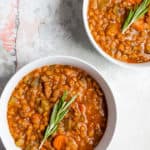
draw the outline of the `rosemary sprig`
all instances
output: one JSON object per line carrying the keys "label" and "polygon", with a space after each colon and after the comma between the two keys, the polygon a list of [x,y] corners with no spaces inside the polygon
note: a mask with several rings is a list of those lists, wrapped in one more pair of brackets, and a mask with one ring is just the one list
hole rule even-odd
{"label": "rosemary sprig", "polygon": [[150,4],[150,0],[143,0],[141,4],[137,5],[133,10],[130,10],[128,15],[126,19],[122,28],[122,33],[123,33],[130,27],[132,23],[136,21],[138,19],[146,14],[150,8],[149,6]]}
{"label": "rosemary sprig", "polygon": [[67,98],[67,94],[68,94],[66,90],[63,95],[59,101],[57,102],[56,103],[53,108],[49,124],[46,129],[45,132],[44,137],[39,147],[39,150],[40,150],[45,142],[49,136],[50,136],[57,130],[58,126],[58,125],[60,122],[68,112],[70,110],[68,109],[70,105],[74,102],[78,95],[73,96],[69,102],[68,100],[68,102],[64,100]]}

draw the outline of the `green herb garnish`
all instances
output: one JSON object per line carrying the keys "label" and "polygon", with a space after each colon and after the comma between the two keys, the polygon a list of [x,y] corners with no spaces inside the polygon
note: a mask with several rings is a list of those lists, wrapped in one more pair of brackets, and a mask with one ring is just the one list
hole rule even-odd
{"label": "green herb garnish", "polygon": [[143,0],[143,2],[139,5],[138,5],[132,10],[130,10],[128,15],[126,19],[122,28],[122,33],[123,33],[130,27],[132,23],[136,21],[138,19],[146,14],[150,8],[149,6],[150,2],[150,0]]}
{"label": "green herb garnish", "polygon": [[66,97],[67,99],[67,94],[69,94],[65,91],[63,95],[59,101],[57,102],[56,103],[53,108],[49,124],[46,129],[43,140],[42,141],[39,147],[39,150],[40,150],[45,142],[49,136],[50,136],[57,130],[58,126],[58,125],[60,122],[68,112],[70,110],[68,109],[70,105],[74,102],[78,95],[73,96],[70,101],[65,101]]}

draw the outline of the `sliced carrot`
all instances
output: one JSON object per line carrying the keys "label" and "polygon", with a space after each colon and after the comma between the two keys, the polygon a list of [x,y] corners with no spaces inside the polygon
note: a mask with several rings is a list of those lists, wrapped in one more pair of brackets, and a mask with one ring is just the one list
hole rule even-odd
{"label": "sliced carrot", "polygon": [[140,19],[138,20],[133,23],[133,27],[137,30],[139,31],[143,31],[145,26],[144,25],[144,20],[142,19]]}
{"label": "sliced carrot", "polygon": [[59,135],[55,137],[53,143],[54,148],[57,150],[63,150],[66,144],[67,137],[63,135]]}
{"label": "sliced carrot", "polygon": [[143,0],[126,0],[132,4],[138,4]]}

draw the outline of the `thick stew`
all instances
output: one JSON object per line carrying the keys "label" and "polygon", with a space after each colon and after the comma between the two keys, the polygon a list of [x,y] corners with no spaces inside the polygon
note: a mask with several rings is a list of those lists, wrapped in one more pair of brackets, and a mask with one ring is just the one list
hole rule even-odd
{"label": "thick stew", "polygon": [[58,129],[53,135],[48,138],[40,150],[93,150],[95,146],[99,143],[105,131],[107,122],[107,109],[104,95],[100,87],[94,79],[85,72],[77,68],[71,66],[61,65],[53,65],[51,66],[45,66],[35,70],[30,73],[23,78],[16,87],[13,92],[10,98],[8,105],[8,120],[10,131],[14,139],[16,145],[23,150],[38,150],[41,142],[43,138],[45,130],[49,122],[52,110],[54,105],[60,98],[63,94],[64,91],[68,91],[68,95],[67,99],[70,99],[74,95],[78,93],[79,96],[77,98],[71,105],[69,111],[65,116],[63,120],[59,124]]}
{"label": "thick stew", "polygon": [[131,9],[133,10],[137,7],[136,6],[141,4],[143,0],[90,0],[89,5],[88,13],[88,17],[89,27],[94,38],[98,45],[108,54],[114,58],[125,62],[132,63],[139,63],[146,62],[150,61],[150,8],[149,10],[146,14],[141,17],[134,22],[125,33],[122,33],[121,29]]}

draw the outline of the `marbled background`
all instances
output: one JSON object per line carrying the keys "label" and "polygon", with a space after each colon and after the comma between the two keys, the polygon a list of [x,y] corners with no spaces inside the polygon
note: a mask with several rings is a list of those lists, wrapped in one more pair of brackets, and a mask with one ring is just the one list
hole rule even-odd
{"label": "marbled background", "polygon": [[[13,5],[15,8],[11,14],[15,17],[10,21],[15,23],[13,30],[13,49],[6,49],[3,45],[3,41],[9,41],[0,39],[2,45],[0,51],[0,65],[1,69],[0,76],[0,89],[1,91],[8,80],[15,72],[18,69],[33,60],[39,58],[49,55],[69,55],[81,58],[89,62],[98,68],[101,73],[109,84],[115,96],[118,112],[117,128],[113,140],[107,150],[150,150],[150,116],[149,118],[150,110],[150,70],[130,70],[122,68],[110,63],[97,53],[89,42],[84,30],[82,20],[82,0],[33,0],[0,0],[0,7],[1,9],[1,1],[3,5],[3,10],[0,9],[0,18],[1,18],[0,27],[1,27],[2,22],[9,20],[8,13],[11,9],[7,13],[5,10],[8,6],[9,2],[15,1],[17,5]],[[4,33],[8,33],[7,29]],[[0,150],[4,150],[1,146]]]}

